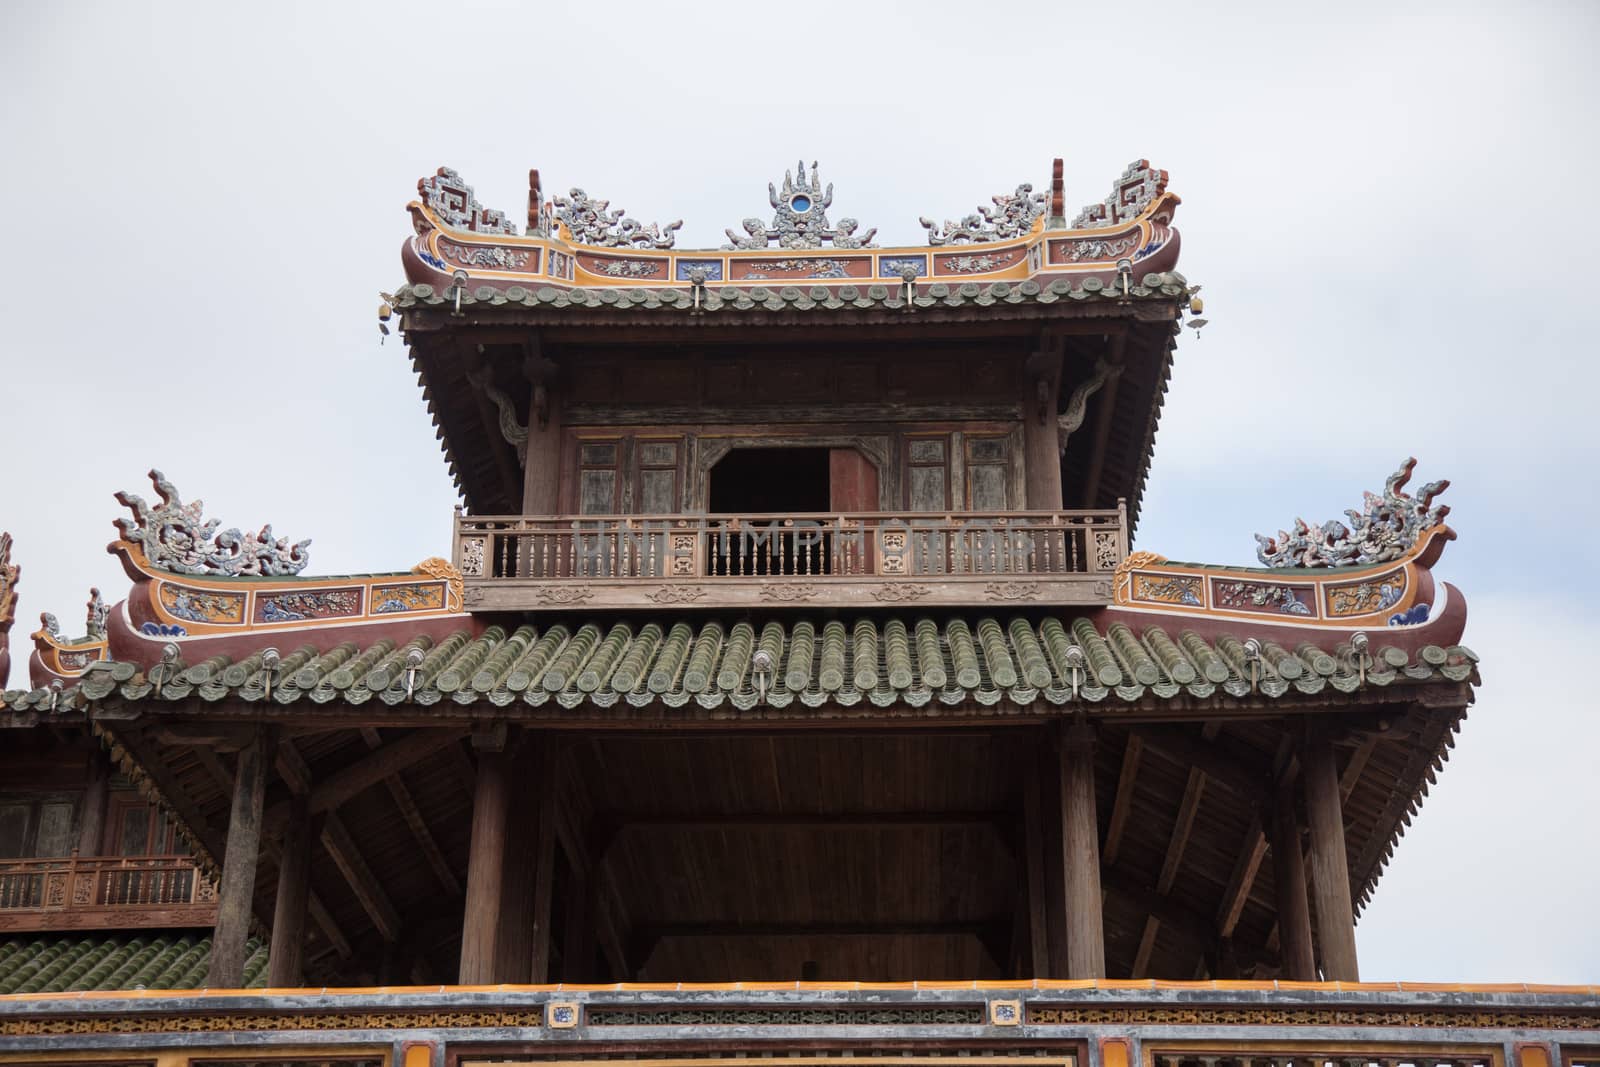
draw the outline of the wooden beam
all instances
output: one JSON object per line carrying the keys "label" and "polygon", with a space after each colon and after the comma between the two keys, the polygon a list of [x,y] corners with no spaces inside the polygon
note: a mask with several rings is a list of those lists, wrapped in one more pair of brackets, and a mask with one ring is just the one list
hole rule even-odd
{"label": "wooden beam", "polygon": [[[1113,425],[1119,385],[1122,375],[1118,374],[1107,381],[1098,394],[1098,410],[1093,447],[1087,469],[1083,498],[1085,507],[1096,507],[1108,449],[1109,436]],[[1129,326],[1123,325],[1112,334],[1111,351],[1107,360],[1115,367],[1124,366]]]}
{"label": "wooden beam", "polygon": [[767,813],[708,813],[686,814],[660,813],[606,813],[597,818],[614,823],[618,831],[667,828],[675,831],[806,830],[854,830],[941,829],[957,826],[1000,828],[1008,825],[1007,813],[1000,811],[957,811],[943,812],[902,811],[896,812],[816,813],[773,812]]}
{"label": "wooden beam", "polygon": [[[460,729],[424,729],[411,732],[328,776],[310,791],[309,808],[312,814],[332,812],[348,800],[400,770],[417,762],[459,739],[464,734]],[[288,814],[287,801],[274,806],[266,815],[266,824],[273,829],[280,827]]]}
{"label": "wooden beam", "polygon": [[1045,842],[1046,905],[1050,965],[1045,977],[1064,978],[1067,973],[1067,924],[1065,866],[1063,843],[1060,758],[1052,738],[1047,734],[1037,750],[1041,764],[1040,778],[1042,803],[1041,810]]}
{"label": "wooden beam", "polygon": [[559,753],[553,743],[546,741],[543,754],[545,771],[540,777],[538,792],[538,814],[531,843],[535,851],[532,913],[529,917],[532,941],[531,983],[540,984],[549,982],[551,962],[555,934],[552,924],[555,867],[560,817],[558,807],[562,793],[558,786]]}
{"label": "wooden beam", "polygon": [[85,771],[85,785],[81,807],[82,814],[77,849],[79,857],[100,856],[109,796],[110,763],[100,745],[96,744],[88,753]]}
{"label": "wooden beam", "polygon": [[243,987],[245,951],[250,929],[260,851],[264,797],[278,739],[274,726],[259,726],[255,738],[241,749],[225,846],[222,875],[218,889],[219,910],[212,936],[206,986],[215,989],[235,989]]}
{"label": "wooden beam", "polygon": [[1141,979],[1147,977],[1151,957],[1161,925],[1161,921],[1154,916],[1147,916],[1130,974],[1130,979]]}
{"label": "wooden beam", "polygon": [[1025,497],[1027,509],[1058,511],[1063,508],[1062,463],[1057,417],[1062,367],[1062,340],[1058,337],[1042,337],[1038,348],[1028,357],[1021,399],[1024,445]]}
{"label": "wooden beam", "polygon": [[1206,781],[1205,771],[1191,767],[1175,825],[1168,847],[1157,884],[1157,892],[1164,896],[1169,893],[1175,880],[1191,835],[1199,804],[1203,795]]}
{"label": "wooden beam", "polygon": [[1377,735],[1367,735],[1362,738],[1353,751],[1340,777],[1340,792],[1341,802],[1347,800],[1361,776],[1379,740]]}
{"label": "wooden beam", "polygon": [[321,840],[330,857],[344,876],[362,906],[385,941],[393,943],[398,940],[402,931],[400,919],[386,892],[363,858],[353,838],[337,814],[326,814]]}
{"label": "wooden beam", "polygon": [[1024,760],[1023,800],[1024,804],[1024,858],[1027,882],[1025,887],[1027,936],[1024,976],[1045,977],[1049,974],[1048,914],[1046,896],[1045,857],[1040,775],[1037,760]]}
{"label": "wooden beam", "polygon": [[1143,742],[1137,733],[1129,733],[1125,745],[1114,803],[1109,822],[1102,856],[1104,867],[1114,866],[1120,854],[1120,847],[1131,809],[1132,798],[1143,748]]}
{"label": "wooden beam", "polygon": [[1271,775],[1269,769],[1248,764],[1234,758],[1215,745],[1199,738],[1182,727],[1147,725],[1138,727],[1138,733],[1148,747],[1155,749],[1182,766],[1199,769],[1259,807],[1270,807],[1271,796],[1270,791]]}
{"label": "wooden beam", "polygon": [[506,850],[510,780],[507,754],[502,751],[482,751],[479,755],[474,803],[458,983],[464,986],[495,983],[496,945],[501,908]]}
{"label": "wooden beam", "polygon": [[1281,942],[1281,967],[1284,977],[1298,981],[1314,981],[1317,977],[1313,949],[1305,871],[1300,842],[1300,830],[1295,812],[1292,791],[1286,787],[1280,790],[1272,821],[1272,848],[1278,921],[1275,931]]}
{"label": "wooden beam", "polygon": [[[419,848],[446,894],[451,897],[461,897],[462,888],[431,832],[411,793],[398,772],[386,776],[383,780]],[[360,732],[370,751],[383,748],[382,738],[375,728],[363,727]]]}
{"label": "wooden beam", "polygon": [[1360,981],[1354,932],[1354,915],[1338,780],[1332,745],[1326,738],[1312,736],[1300,752],[1311,838],[1311,894],[1317,926],[1317,939],[1322,955],[1322,977],[1328,981]]}
{"label": "wooden beam", "polygon": [[1223,895],[1217,919],[1219,937],[1232,938],[1267,852],[1267,841],[1260,814],[1256,813],[1252,817]]}
{"label": "wooden beam", "polygon": [[321,826],[315,826],[303,795],[294,798],[285,834],[279,867],[270,945],[268,986],[272,988],[289,988],[303,985],[304,936],[309,892],[309,878],[313,845],[321,830]]}
{"label": "wooden beam", "polygon": [[1062,773],[1060,803],[1062,811],[1067,923],[1067,979],[1105,978],[1104,945],[1098,828],[1095,809],[1094,764],[1094,728],[1080,722],[1063,730],[1060,757]]}

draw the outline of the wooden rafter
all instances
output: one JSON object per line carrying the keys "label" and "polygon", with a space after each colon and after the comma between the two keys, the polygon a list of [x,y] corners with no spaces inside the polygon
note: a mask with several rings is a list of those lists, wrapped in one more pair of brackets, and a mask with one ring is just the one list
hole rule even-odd
{"label": "wooden rafter", "polygon": [[[387,776],[383,780],[424,857],[447,894],[452,897],[461,897],[462,887],[440,849],[410,791],[397,771]],[[375,728],[365,727],[360,730],[364,743],[373,751],[383,747],[382,738]]]}
{"label": "wooden rafter", "polygon": [[1143,742],[1138,734],[1129,734],[1124,750],[1115,798],[1108,825],[1102,856],[1103,866],[1110,867],[1117,862],[1123,837],[1131,810],[1132,798],[1143,748]]}
{"label": "wooden rafter", "polygon": [[326,817],[323,830],[322,843],[385,941],[395,942],[400,938],[401,924],[398,914],[384,889],[366,863],[348,830],[337,814],[330,813]]}
{"label": "wooden rafter", "polygon": [[1252,817],[1222,899],[1217,919],[1218,935],[1224,938],[1232,937],[1267,852],[1267,841],[1260,814],[1256,813]]}
{"label": "wooden rafter", "polygon": [[[454,743],[464,732],[454,729],[414,730],[333,773],[314,785],[308,797],[311,814],[331,812],[366,789],[377,784],[390,775],[425,758],[446,745]],[[287,802],[281,802],[269,810],[265,822],[269,828],[280,827],[288,815]]]}

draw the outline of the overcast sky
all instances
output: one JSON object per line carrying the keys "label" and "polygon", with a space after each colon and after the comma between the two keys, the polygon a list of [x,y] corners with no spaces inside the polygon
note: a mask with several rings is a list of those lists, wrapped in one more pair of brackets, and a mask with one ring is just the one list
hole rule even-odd
{"label": "overcast sky", "polygon": [[1600,5],[1573,4],[1293,5],[693,4],[6,4],[0,13],[4,225],[0,517],[23,567],[12,684],[19,684],[38,612],[52,610],[75,635],[91,583],[120,600],[128,583],[107,553],[119,488],[150,494],[144,471],[156,465],[225,524],[311,538],[315,573],[402,569],[447,549],[453,490],[401,343],[377,343],[377,292],[402,282],[398,255],[417,178],[444,164],[460,169],[485,203],[522,218],[529,167],[555,192],[576,184],[645,220],[685,218],[679,246],[715,246],[724,228],[766,211],[766,185],[802,156],[835,185],[834,217],[854,216],[886,243],[922,243],[917,216],[955,217],[1024,180],[1047,186],[1051,157],[1065,157],[1068,209],[1102,199],[1127,162],[1144,156],[1173,175],[1186,276],[1204,285],[1210,327],[1181,341],[1136,545],[1177,558],[1252,563],[1252,533],[1339,515],[1412,454],[1421,480],[1449,477],[1455,542],[1437,571],[1465,591],[1485,683],[1453,757],[1358,927],[1364,978],[1600,981],[1600,833],[1595,829],[1597,584],[1586,556],[1597,508],[1593,249]]}

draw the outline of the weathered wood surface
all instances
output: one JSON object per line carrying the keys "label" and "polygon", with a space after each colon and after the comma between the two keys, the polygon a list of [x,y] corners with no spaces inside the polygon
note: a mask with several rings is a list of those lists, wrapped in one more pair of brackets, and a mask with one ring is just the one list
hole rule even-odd
{"label": "weathered wood surface", "polygon": [[1359,981],[1354,928],[1354,914],[1349,876],[1344,823],[1333,747],[1326,737],[1313,735],[1301,752],[1310,837],[1311,897],[1316,918],[1323,977],[1331,981]]}
{"label": "weathered wood surface", "polygon": [[266,787],[278,742],[276,727],[261,726],[255,738],[240,751],[219,888],[219,913],[213,932],[206,983],[210,988],[240,988],[243,984],[243,968],[255,892],[256,872],[261,849],[262,820]]}

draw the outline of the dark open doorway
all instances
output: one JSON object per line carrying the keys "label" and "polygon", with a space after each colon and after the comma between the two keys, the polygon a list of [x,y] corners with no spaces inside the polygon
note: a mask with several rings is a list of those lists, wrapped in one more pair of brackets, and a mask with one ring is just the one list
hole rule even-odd
{"label": "dark open doorway", "polygon": [[775,514],[822,513],[830,511],[830,450],[825,448],[737,448],[728,453],[710,471],[707,510],[713,514]]}

